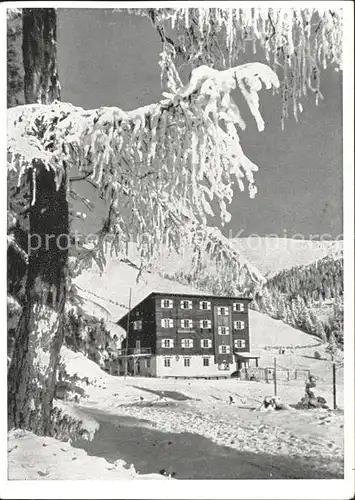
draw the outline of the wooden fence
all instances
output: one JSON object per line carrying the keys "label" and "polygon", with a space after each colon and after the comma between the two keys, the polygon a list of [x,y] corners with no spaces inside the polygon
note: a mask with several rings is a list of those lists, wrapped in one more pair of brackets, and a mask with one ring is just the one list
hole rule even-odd
{"label": "wooden fence", "polygon": [[[251,380],[264,381],[270,384],[274,379],[274,374],[275,372],[274,367],[266,367],[262,368],[261,367],[257,368],[250,368],[241,370],[241,380]],[[276,372],[276,376],[277,380],[289,381],[294,380],[300,380],[304,381],[307,380],[310,374],[310,369],[295,369],[277,368]]]}

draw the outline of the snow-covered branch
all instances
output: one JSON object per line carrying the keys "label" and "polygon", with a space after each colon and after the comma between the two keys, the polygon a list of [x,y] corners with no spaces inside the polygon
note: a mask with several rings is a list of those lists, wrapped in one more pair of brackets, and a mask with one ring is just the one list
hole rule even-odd
{"label": "snow-covered branch", "polygon": [[309,8],[294,8],[287,6],[283,8],[254,7],[232,8],[188,8],[128,9],[133,14],[147,16],[156,28],[163,43],[160,63],[163,88],[175,90],[180,81],[179,67],[187,64],[193,68],[205,63],[219,69],[231,66],[251,47],[255,55],[258,49],[265,54],[265,60],[279,74],[282,85],[282,120],[288,116],[289,107],[292,106],[296,121],[303,107],[301,102],[309,90],[315,93],[317,103],[322,97],[320,86],[320,72],[330,64],[337,70],[342,68],[343,24],[342,9],[335,6],[331,9],[325,7]]}
{"label": "snow-covered branch", "polygon": [[233,198],[233,184],[236,179],[240,189],[244,189],[243,180],[247,180],[251,198],[256,194],[253,173],[257,168],[244,154],[238,136],[238,128],[246,129],[238,107],[230,93],[239,86],[259,129],[263,131],[264,123],[259,111],[258,93],[264,84],[267,89],[279,86],[278,77],[269,67],[260,63],[252,63],[221,71],[204,66],[194,69],[189,84],[157,103],[127,112],[115,107],[87,111],[67,103],[56,102],[51,105],[36,105],[21,106],[8,110],[8,169],[20,179],[32,166],[33,160],[38,159],[55,172],[57,185],[61,185],[64,162],[67,169],[74,168],[86,173],[91,172],[90,179],[111,207],[110,231],[124,239],[136,237],[144,255],[149,255],[168,233],[167,245],[175,243],[184,217],[188,214],[191,221],[205,225],[208,215],[215,215],[211,202],[219,207],[222,223],[230,221],[227,205]]}

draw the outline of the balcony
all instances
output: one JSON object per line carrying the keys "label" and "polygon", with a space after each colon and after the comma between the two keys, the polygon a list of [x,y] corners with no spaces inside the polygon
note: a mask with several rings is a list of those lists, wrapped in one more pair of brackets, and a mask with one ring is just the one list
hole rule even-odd
{"label": "balcony", "polygon": [[129,348],[127,349],[119,349],[117,352],[117,357],[123,358],[126,357],[147,357],[151,356],[151,348]]}

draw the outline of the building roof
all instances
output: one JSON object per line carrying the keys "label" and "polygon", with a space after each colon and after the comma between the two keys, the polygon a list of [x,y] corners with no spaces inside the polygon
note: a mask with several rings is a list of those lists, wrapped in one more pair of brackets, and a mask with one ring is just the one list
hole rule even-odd
{"label": "building roof", "polygon": [[253,359],[260,358],[260,355],[256,354],[257,353],[243,352],[235,352],[236,356],[239,357],[246,359]]}
{"label": "building roof", "polygon": [[151,293],[144,298],[144,299],[134,306],[132,308],[130,312],[122,316],[117,322],[118,325],[123,322],[127,318],[129,313],[135,309],[148,299],[154,296],[162,296],[166,297],[170,296],[175,297],[188,297],[201,298],[202,300],[209,299],[221,299],[221,298],[229,300],[241,300],[251,302],[253,299],[245,297],[231,296],[207,295],[203,292],[199,293],[181,293],[159,292],[151,292]]}

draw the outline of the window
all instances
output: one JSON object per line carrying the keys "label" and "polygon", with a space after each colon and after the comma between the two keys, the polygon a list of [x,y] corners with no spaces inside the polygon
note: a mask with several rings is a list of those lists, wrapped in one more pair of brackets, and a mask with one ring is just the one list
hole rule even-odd
{"label": "window", "polygon": [[211,310],[211,303],[207,301],[200,301],[200,309],[203,310]]}
{"label": "window", "polygon": [[201,339],[201,347],[204,348],[211,348],[212,346],[212,340],[210,339]]}
{"label": "window", "polygon": [[219,315],[228,315],[229,313],[229,308],[227,307],[221,306],[223,307],[219,307],[217,308],[218,314]]}
{"label": "window", "polygon": [[222,354],[229,354],[230,352],[230,346],[228,345],[220,345],[219,348],[219,353]]}
{"label": "window", "polygon": [[233,311],[239,312],[243,312],[244,310],[244,304],[242,303],[234,303],[233,306]]}
{"label": "window", "polygon": [[238,348],[245,348],[246,344],[246,341],[243,339],[236,339],[234,342],[235,347]]}
{"label": "window", "polygon": [[169,358],[165,358],[164,361],[164,367],[169,367],[170,369],[171,365],[171,359]]}
{"label": "window", "polygon": [[150,359],[147,359],[146,362],[146,368],[150,368],[151,364],[150,363]]}
{"label": "window", "polygon": [[229,327],[225,326],[218,326],[218,334],[221,335],[229,335]]}
{"label": "window", "polygon": [[161,307],[165,309],[172,309],[173,307],[173,301],[169,299],[162,299],[161,302]]}
{"label": "window", "polygon": [[184,358],[184,367],[188,367],[192,366],[190,364],[190,360],[191,362],[190,358]]}
{"label": "window", "polygon": [[181,322],[181,327],[184,328],[192,328],[193,326],[193,321],[190,319],[182,319]]}
{"label": "window", "polygon": [[234,321],[234,328],[238,330],[240,330],[244,329],[244,321]]}
{"label": "window", "polygon": [[206,319],[204,320],[200,320],[200,328],[203,329],[210,329],[211,327],[211,320]]}
{"label": "window", "polygon": [[133,322],[133,330],[141,330],[142,328],[142,320],[138,320]]}
{"label": "window", "polygon": [[173,328],[174,324],[174,323],[173,319],[169,318],[164,318],[162,319],[161,320],[161,326],[164,328]]}
{"label": "window", "polygon": [[173,348],[174,346],[174,340],[172,339],[162,339],[162,347],[165,348]]}
{"label": "window", "polygon": [[203,358],[203,364],[204,368],[206,365],[206,367],[210,365],[210,359],[208,358]]}
{"label": "window", "polygon": [[182,339],[181,342],[181,347],[184,348],[192,348],[193,346],[193,339]]}
{"label": "window", "polygon": [[181,304],[180,302],[181,309],[192,309],[192,301],[190,300],[181,300]]}
{"label": "window", "polygon": [[225,371],[229,370],[229,364],[227,363],[222,363],[218,365],[218,370]]}

